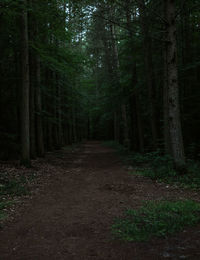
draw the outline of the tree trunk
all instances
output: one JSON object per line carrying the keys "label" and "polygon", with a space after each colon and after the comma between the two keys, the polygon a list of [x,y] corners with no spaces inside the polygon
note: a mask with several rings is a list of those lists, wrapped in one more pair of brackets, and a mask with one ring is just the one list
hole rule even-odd
{"label": "tree trunk", "polygon": [[41,70],[40,59],[39,55],[37,55],[36,60],[36,92],[35,90],[36,97],[35,95],[36,103],[36,124],[37,142],[37,153],[39,157],[43,157],[44,155],[44,147],[43,130],[42,115],[42,111],[41,92]]}
{"label": "tree trunk", "polygon": [[61,147],[63,146],[63,135],[62,118],[62,104],[61,99],[62,101],[61,87],[59,81],[59,76],[57,73],[55,77],[56,82],[57,96],[57,113],[58,129],[58,146]]}
{"label": "tree trunk", "polygon": [[[36,71],[35,52],[33,48],[30,48],[29,65],[30,63],[29,69],[30,67],[30,154],[32,159],[35,159],[36,157],[36,133],[35,114],[35,85]],[[28,23],[29,22],[31,29],[30,31],[29,29],[30,41],[32,42],[34,41],[35,33],[36,33],[35,22],[34,16],[32,12],[30,12]],[[29,0],[29,4],[31,9],[33,8],[33,4],[32,0]]]}
{"label": "tree trunk", "polygon": [[[139,150],[142,154],[144,151],[144,141],[143,126],[141,116],[141,110],[139,97],[140,93],[136,87],[137,83],[137,75],[136,64],[136,60],[132,61],[133,58],[130,54],[129,58],[130,59],[129,63],[131,64],[130,72],[132,76],[131,84],[133,85],[131,87],[133,91],[132,93],[131,104],[131,111],[132,113],[131,117],[132,125],[135,125],[134,129],[131,130],[136,132],[132,134],[133,138],[135,135],[135,144],[132,145],[137,149],[137,146],[136,141],[139,145]],[[126,0],[126,4],[125,7],[127,24],[128,32],[131,40],[134,37],[132,32],[131,23],[131,15],[130,8],[131,4],[130,0]],[[134,53],[134,50],[131,44],[131,53]]]}
{"label": "tree trunk", "polygon": [[144,153],[144,136],[143,127],[141,115],[140,101],[138,95],[136,95],[135,98],[136,105],[137,121],[138,128],[139,144],[139,149],[140,153]]}
{"label": "tree trunk", "polygon": [[35,119],[35,75],[34,71],[35,67],[34,68],[35,64],[34,63],[33,52],[30,57],[30,94],[30,150],[31,158],[34,159],[36,158],[36,135],[35,128],[36,130]]}
{"label": "tree trunk", "polygon": [[123,144],[126,148],[130,149],[129,131],[128,124],[127,115],[127,111],[126,106],[124,103],[122,106],[122,111],[123,127],[124,131],[123,132],[124,136],[123,137]]}
{"label": "tree trunk", "polygon": [[21,18],[21,55],[22,77],[22,90],[21,111],[21,164],[30,167],[31,162],[30,161],[30,128],[29,107],[29,93],[30,89],[29,70],[29,55],[28,34],[28,20],[26,6],[27,6],[27,2],[28,1],[24,0],[22,2],[23,6]]}
{"label": "tree trunk", "polygon": [[[110,82],[115,82],[116,78],[116,77],[114,74],[112,60],[113,56],[110,50],[109,45],[108,39],[109,35],[107,35],[108,32],[106,31],[105,26],[106,26],[105,23],[106,22],[102,23],[102,27],[101,29],[103,32],[104,37],[102,37],[102,40],[104,47],[105,52],[104,61],[106,69],[106,72],[107,84],[110,84]],[[120,140],[120,132],[119,115],[119,108],[118,105],[114,112],[113,117],[113,132],[114,140],[117,142],[121,141]]]}
{"label": "tree trunk", "polygon": [[56,74],[54,71],[52,74],[53,82],[53,86],[52,86],[54,95],[53,98],[54,99],[53,102],[53,115],[54,119],[53,122],[54,120],[53,131],[53,138],[54,146],[56,150],[60,149],[59,139],[58,128],[58,104],[57,87],[56,78]]}
{"label": "tree trunk", "polygon": [[117,142],[119,142],[119,138],[120,140],[119,135],[119,131],[120,133],[119,126],[119,121],[118,117],[117,112],[114,112],[114,140]]}
{"label": "tree trunk", "polygon": [[164,63],[164,73],[163,78],[164,76],[163,89],[163,109],[164,127],[163,131],[164,133],[164,144],[165,154],[172,155],[171,144],[170,138],[169,123],[169,110],[168,105],[169,107],[168,101],[169,97],[168,96],[168,78],[167,63],[167,59],[166,55],[167,55],[166,49],[166,45],[164,45],[163,55]]}
{"label": "tree trunk", "polygon": [[139,5],[139,9],[140,15],[141,25],[143,36],[144,57],[145,67],[146,77],[146,81],[148,88],[149,109],[150,115],[150,120],[152,136],[153,146],[155,150],[157,147],[157,143],[158,137],[156,119],[155,97],[155,78],[153,66],[152,49],[152,42],[151,38],[149,34],[149,29],[147,16],[146,11],[145,2],[144,0],[140,0]]}
{"label": "tree trunk", "polygon": [[177,169],[181,169],[185,167],[185,160],[183,142],[181,124],[180,116],[179,99],[178,73],[177,70],[177,57],[176,34],[176,24],[175,20],[176,16],[175,7],[175,0],[165,0],[166,24],[166,54],[167,86],[167,92],[168,96],[167,98],[168,102],[169,124],[169,131],[171,148],[175,166]]}
{"label": "tree trunk", "polygon": [[[120,75],[119,71],[120,67],[119,60],[117,44],[116,42],[115,27],[112,23],[110,26],[111,32],[112,48],[113,62],[113,66],[114,72],[113,70],[115,77],[115,81],[116,87],[120,88]],[[123,100],[121,106],[121,111],[123,123],[123,144],[126,145],[127,148],[130,148],[130,144],[129,133],[127,117],[126,112],[126,106]]]}
{"label": "tree trunk", "polygon": [[77,143],[77,127],[76,124],[77,126],[76,122],[77,124],[76,120],[77,122],[76,117],[75,104],[73,104],[72,111],[72,122],[73,128],[72,126],[73,134],[73,143]]}

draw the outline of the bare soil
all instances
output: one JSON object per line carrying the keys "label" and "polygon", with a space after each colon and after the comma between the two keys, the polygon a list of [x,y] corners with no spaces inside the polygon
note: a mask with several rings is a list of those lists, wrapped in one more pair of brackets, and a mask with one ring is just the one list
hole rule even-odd
{"label": "bare soil", "polygon": [[165,259],[200,259],[200,226],[188,228],[172,237],[164,239],[154,239],[149,242],[141,243],[131,243],[119,241],[113,238],[111,231],[111,226],[115,218],[122,215],[126,208],[139,208],[144,200],[179,199],[192,199],[200,202],[200,193],[178,189],[167,185],[154,182],[147,178],[128,174],[128,170],[113,151],[97,142],[87,142],[73,154],[66,150],[63,150],[53,154],[49,154],[39,164],[35,163],[35,170],[39,167],[43,167],[43,175],[35,193],[27,199],[25,204],[16,209],[14,219],[6,224],[0,233],[0,259],[23,260],[65,259],[74,260],[141,260],[146,259],[150,260]]}

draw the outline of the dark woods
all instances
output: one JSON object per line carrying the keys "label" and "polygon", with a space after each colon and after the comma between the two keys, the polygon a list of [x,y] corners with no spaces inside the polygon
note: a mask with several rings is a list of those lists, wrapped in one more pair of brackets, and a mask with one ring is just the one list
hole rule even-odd
{"label": "dark woods", "polygon": [[185,1],[159,0],[153,1],[137,0],[115,1],[26,0],[10,1],[12,0],[0,1],[0,80],[1,84],[0,93],[0,156],[1,160],[14,159],[20,159],[22,164],[31,166],[31,159],[44,156],[45,152],[60,148],[66,145],[79,142],[84,139],[114,140],[122,144],[128,149],[141,153],[159,150],[163,153],[172,155],[176,167],[183,168],[186,162],[186,158],[199,159],[200,105],[199,101],[200,95],[199,83],[200,79],[200,38],[199,27],[200,16],[199,1],[195,0]]}

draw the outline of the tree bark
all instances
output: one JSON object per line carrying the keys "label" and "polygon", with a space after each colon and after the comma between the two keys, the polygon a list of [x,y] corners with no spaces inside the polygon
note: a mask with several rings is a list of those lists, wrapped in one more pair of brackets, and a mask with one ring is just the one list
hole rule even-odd
{"label": "tree bark", "polygon": [[72,109],[72,122],[73,128],[72,126],[73,134],[73,143],[77,143],[77,124],[76,120],[77,122],[76,117],[75,104],[74,102]]}
{"label": "tree bark", "polygon": [[[32,159],[35,159],[36,157],[36,131],[35,108],[35,89],[36,67],[35,56],[35,52],[33,48],[30,48],[29,65],[30,63],[29,69],[30,67],[30,154]],[[36,31],[36,27],[33,11],[29,13],[29,19],[28,21],[30,25],[31,30],[29,30],[29,37],[31,42],[35,41],[34,40],[35,35]],[[29,4],[31,9],[33,8],[33,4],[32,0],[29,0]]]}
{"label": "tree bark", "polygon": [[[132,86],[131,85],[133,92],[132,91],[131,106],[131,110],[132,114],[131,117],[132,125],[135,125],[134,129],[131,129],[136,132],[131,134],[134,136],[136,137],[134,141],[138,143],[138,147],[140,152],[143,153],[144,151],[144,141],[143,126],[141,116],[141,109],[140,100],[139,98],[140,94],[137,88],[136,87],[137,83],[137,79],[136,60],[132,61],[132,56],[128,57],[131,59],[129,62],[131,65],[130,72],[132,76],[132,78],[131,82]],[[131,25],[131,14],[130,10],[131,4],[130,0],[126,0],[126,4],[125,8],[126,14],[127,26],[130,39],[133,39],[133,35]],[[131,44],[131,53],[134,53],[134,50]],[[137,144],[134,144],[134,146],[137,150]]]}
{"label": "tree bark", "polygon": [[167,63],[167,59],[166,54],[167,56],[166,47],[165,45],[164,48],[163,54],[164,64],[164,75],[163,90],[163,108],[164,126],[164,130],[163,128],[164,136],[164,144],[165,154],[172,155],[171,144],[170,138],[169,123],[169,108],[168,99],[169,99],[168,92],[168,78]]}
{"label": "tree bark", "polygon": [[[119,61],[118,50],[116,40],[115,29],[115,25],[111,24],[110,27],[111,35],[112,47],[113,65],[114,73],[115,77],[116,87],[120,88],[120,76],[119,72],[120,66]],[[127,116],[126,111],[126,105],[123,100],[121,106],[121,111],[123,123],[123,144],[128,148],[130,148],[130,144],[129,133]]]}
{"label": "tree bark", "polygon": [[122,111],[123,127],[124,128],[123,135],[124,133],[123,140],[123,144],[126,148],[130,149],[129,131],[128,124],[127,116],[127,112],[126,105],[124,104],[122,104]]}
{"label": "tree bark", "polygon": [[31,163],[30,158],[30,128],[29,107],[29,93],[30,89],[29,70],[29,54],[28,33],[28,19],[26,7],[27,7],[27,1],[23,0],[22,3],[21,26],[21,53],[22,79],[22,89],[21,110],[21,164],[25,166],[30,167]]}
{"label": "tree bark", "polygon": [[119,131],[120,133],[119,126],[119,122],[117,112],[114,112],[114,140],[117,142],[119,142],[120,137],[119,136]]}
{"label": "tree bark", "polygon": [[38,54],[37,53],[36,60],[36,88],[35,92],[36,110],[36,124],[37,142],[37,153],[39,157],[44,157],[44,146],[43,131],[42,112],[41,92],[41,69],[40,58]]}
{"label": "tree bark", "polygon": [[63,135],[62,118],[62,104],[61,99],[62,101],[61,89],[62,91],[59,81],[59,75],[56,74],[56,78],[57,94],[57,115],[58,119],[57,117],[58,123],[58,139],[59,147],[62,147],[63,145]]}
{"label": "tree bark", "polygon": [[176,33],[176,23],[175,0],[165,0],[165,4],[166,22],[167,20],[166,27],[166,60],[167,82],[167,97],[168,103],[169,127],[170,143],[175,166],[177,169],[181,169],[185,167],[185,159],[182,132],[180,115],[179,98],[178,72],[177,71],[177,56]]}
{"label": "tree bark", "polygon": [[156,118],[155,97],[155,90],[156,92],[155,85],[155,78],[153,65],[152,50],[152,42],[151,38],[149,34],[149,29],[147,16],[146,11],[145,2],[144,0],[140,0],[139,3],[139,8],[141,24],[141,27],[143,35],[144,58],[145,66],[146,77],[146,81],[148,88],[149,109],[150,115],[150,120],[152,136],[153,146],[155,150],[157,147],[158,134],[157,127]]}
{"label": "tree bark", "polygon": [[144,153],[144,136],[143,127],[141,113],[140,102],[139,97],[137,94],[135,97],[136,106],[137,120],[138,129],[139,143],[139,149],[140,153]]}

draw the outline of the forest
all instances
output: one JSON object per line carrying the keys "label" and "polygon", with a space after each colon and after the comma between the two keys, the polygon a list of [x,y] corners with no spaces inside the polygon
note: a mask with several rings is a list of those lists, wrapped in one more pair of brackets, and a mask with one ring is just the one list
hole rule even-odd
{"label": "forest", "polygon": [[57,149],[67,144],[75,143],[85,139],[108,140],[114,140],[122,144],[131,150],[142,153],[159,150],[163,153],[172,155],[176,166],[184,167],[187,158],[199,160],[199,139],[200,125],[198,113],[200,109],[199,104],[200,37],[199,32],[199,2],[194,0],[186,1],[132,1],[55,1],[51,0],[37,1],[15,1],[3,0],[1,4],[1,30],[0,34],[1,54],[0,62],[1,70],[0,121],[1,159],[5,160],[20,157],[21,163],[30,165],[30,160],[40,156],[44,156],[45,152]]}
{"label": "forest", "polygon": [[[4,188],[10,180],[5,179],[5,165],[11,165],[31,174],[36,168],[40,168],[42,160],[59,160],[61,151],[67,152],[67,156],[71,156],[80,147],[84,146],[87,154],[87,149],[94,149],[88,167],[95,164],[94,154],[102,149],[101,145],[114,150],[131,171],[140,171],[139,175],[158,181],[172,183],[179,187],[192,189],[196,191],[200,188],[200,87],[200,0],[81,0],[0,0],[0,169],[0,195],[5,196]],[[196,200],[196,195],[185,195],[187,199]],[[124,239],[131,241],[130,234]],[[105,157],[98,163],[103,165]],[[107,257],[101,259],[117,259]],[[118,186],[117,191],[123,188]],[[65,159],[71,161],[71,157]],[[131,259],[127,257],[119,259]]]}

